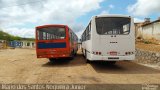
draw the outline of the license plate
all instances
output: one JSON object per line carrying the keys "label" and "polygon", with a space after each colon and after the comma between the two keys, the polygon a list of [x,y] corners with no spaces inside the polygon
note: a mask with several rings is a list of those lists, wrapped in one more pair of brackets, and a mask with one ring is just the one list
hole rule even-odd
{"label": "license plate", "polygon": [[117,52],[110,52],[110,55],[115,56],[117,55]]}

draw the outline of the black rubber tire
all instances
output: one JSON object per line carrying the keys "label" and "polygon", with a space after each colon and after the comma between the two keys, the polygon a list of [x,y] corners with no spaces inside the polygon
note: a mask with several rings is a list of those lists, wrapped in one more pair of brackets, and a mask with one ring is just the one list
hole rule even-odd
{"label": "black rubber tire", "polygon": [[77,56],[77,52],[73,55],[76,56]]}
{"label": "black rubber tire", "polygon": [[77,50],[75,50],[74,55],[75,57],[77,54]]}
{"label": "black rubber tire", "polygon": [[74,58],[74,52],[73,50],[70,56],[70,59],[73,60]]}
{"label": "black rubber tire", "polygon": [[110,66],[111,65],[115,65],[116,63],[116,61],[109,61]]}
{"label": "black rubber tire", "polygon": [[90,62],[87,58],[86,63],[90,63],[91,61]]}
{"label": "black rubber tire", "polygon": [[56,60],[52,58],[49,58],[49,61],[52,63]]}

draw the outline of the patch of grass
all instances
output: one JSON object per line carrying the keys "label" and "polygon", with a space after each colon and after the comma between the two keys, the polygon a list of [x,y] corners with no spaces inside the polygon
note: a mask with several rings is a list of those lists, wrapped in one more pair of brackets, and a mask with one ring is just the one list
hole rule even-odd
{"label": "patch of grass", "polygon": [[142,41],[146,44],[152,44],[152,42],[148,41],[144,40],[146,41]]}

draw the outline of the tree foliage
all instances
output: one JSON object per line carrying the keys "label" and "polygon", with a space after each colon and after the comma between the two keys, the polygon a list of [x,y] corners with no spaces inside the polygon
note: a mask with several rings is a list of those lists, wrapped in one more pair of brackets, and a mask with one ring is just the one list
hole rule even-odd
{"label": "tree foliage", "polygon": [[18,40],[26,40],[33,41],[35,39],[33,38],[22,38],[18,36],[14,36],[7,33],[1,30],[0,31],[0,40],[5,40],[9,41]]}

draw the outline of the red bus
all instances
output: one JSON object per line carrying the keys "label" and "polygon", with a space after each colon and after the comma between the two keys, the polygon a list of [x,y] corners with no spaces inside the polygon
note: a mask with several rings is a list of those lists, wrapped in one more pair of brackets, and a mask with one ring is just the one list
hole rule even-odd
{"label": "red bus", "polygon": [[75,54],[76,55],[78,48],[78,38],[76,34],[66,25],[45,25],[41,26],[37,26],[36,29],[36,48],[37,58],[49,58],[50,62],[51,61],[55,60],[53,59],[62,58],[68,57],[73,58]]}

